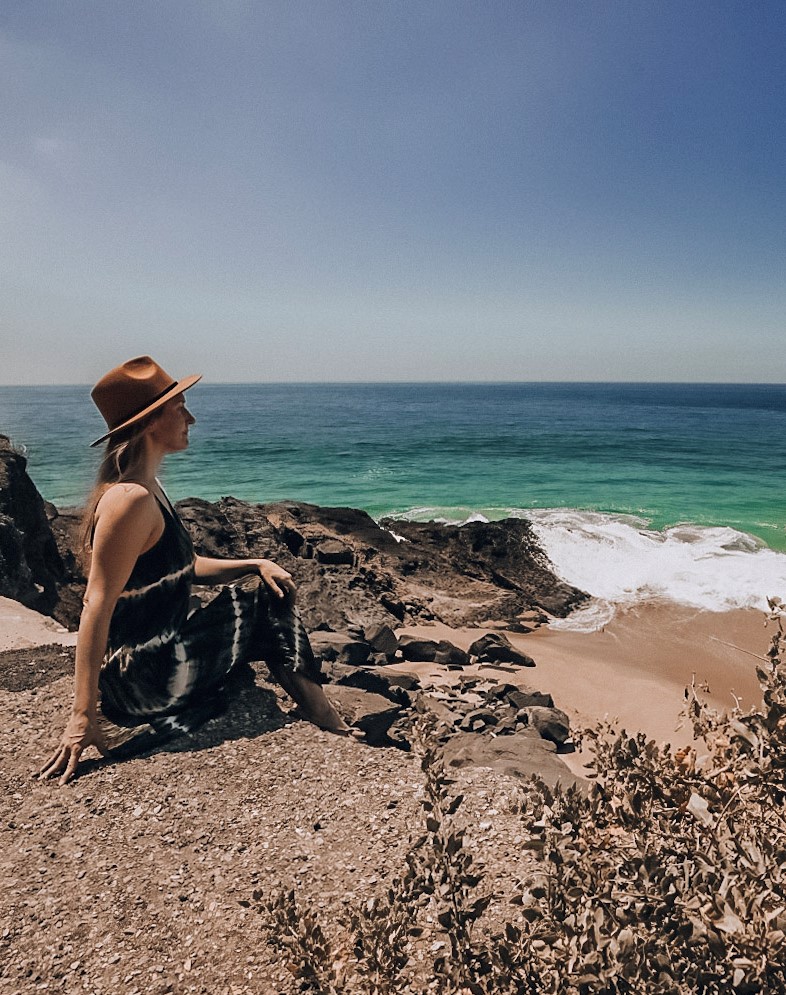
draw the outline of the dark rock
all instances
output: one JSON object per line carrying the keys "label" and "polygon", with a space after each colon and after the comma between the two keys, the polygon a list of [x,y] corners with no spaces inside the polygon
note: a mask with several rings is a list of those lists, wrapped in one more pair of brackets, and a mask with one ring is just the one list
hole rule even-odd
{"label": "dark rock", "polygon": [[530,706],[536,706],[553,707],[554,702],[551,695],[525,687],[521,687],[508,683],[499,683],[485,691],[485,698],[488,703],[495,702],[504,702],[518,710]]}
{"label": "dark rock", "polygon": [[[61,558],[53,535],[44,501],[26,471],[27,459],[16,450],[6,436],[0,435],[0,595],[11,598],[37,611],[51,615],[57,603],[58,595],[58,584],[67,580],[67,571]],[[50,505],[50,515],[54,507]]]}
{"label": "dark rock", "polygon": [[551,694],[545,693],[527,688],[516,688],[507,692],[506,697],[512,706],[518,709],[523,709],[532,706],[536,706],[548,708],[554,708],[554,703]]}
{"label": "dark rock", "polygon": [[[177,508],[194,542],[198,554],[225,558],[270,557],[290,572],[297,583],[300,612],[309,631],[322,624],[340,632],[353,623],[365,627],[431,620],[471,626],[491,617],[509,623],[524,622],[544,609],[562,617],[587,596],[556,579],[528,523],[518,519],[458,527],[432,523],[394,522],[391,526],[408,541],[398,543],[386,528],[362,511],[286,502],[259,505],[227,497],[213,503],[194,498],[179,502]],[[73,629],[78,622],[85,581],[75,557],[79,514],[45,506],[26,475],[24,458],[5,443],[0,463],[0,582],[5,593],[39,610],[52,611],[59,620]],[[8,512],[9,493],[14,512]]]}
{"label": "dark rock", "polygon": [[469,649],[469,654],[477,658],[478,663],[512,663],[517,665],[530,667],[535,666],[534,660],[528,656],[515,649],[504,634],[495,632],[486,634],[472,643]]}
{"label": "dark rock", "polygon": [[[544,609],[554,616],[563,617],[588,597],[556,577],[527,520],[511,518],[501,522],[473,522],[461,526],[383,519],[379,525],[391,529],[409,541],[397,544],[396,552],[406,574],[418,578],[420,586],[474,603],[460,610],[463,624],[479,623],[488,618],[515,620],[527,609]],[[459,624],[458,616],[449,617],[451,610],[436,597],[432,604],[436,616],[451,624]]]}
{"label": "dark rock", "polygon": [[[436,619],[451,624],[476,624],[490,617],[517,623],[522,612],[548,608],[553,614],[564,615],[587,596],[554,577],[528,523],[515,518],[501,523],[472,523],[460,528],[433,523],[392,523],[395,532],[406,533],[407,542],[398,543],[384,526],[376,523],[364,512],[346,508],[325,508],[292,502],[256,505],[225,497],[214,504],[190,499],[177,505],[192,535],[198,552],[218,556],[266,556],[281,563],[296,578],[300,609],[309,630],[324,621],[340,631],[352,621],[367,627],[377,622],[391,627],[400,622]],[[334,563],[320,562],[320,549],[324,560],[341,559],[340,569],[332,569]]]}
{"label": "dark rock", "polygon": [[389,625],[382,623],[375,623],[366,627],[364,631],[364,638],[372,647],[375,652],[391,656],[395,655],[399,645],[398,640],[393,630]]}
{"label": "dark rock", "polygon": [[331,662],[323,665],[323,673],[334,683],[342,686],[355,687],[384,697],[402,706],[407,706],[412,702],[406,689],[392,680],[387,672],[370,668],[349,666],[339,662]]}
{"label": "dark rock", "polygon": [[521,710],[526,716],[529,725],[538,732],[541,737],[552,742],[558,746],[562,746],[570,737],[569,719],[563,711],[552,707],[531,706]]}
{"label": "dark rock", "polygon": [[385,676],[392,686],[400,687],[405,690],[414,692],[420,689],[421,685],[419,680],[416,676],[396,671],[386,671]]}
{"label": "dark rock", "polygon": [[353,566],[355,562],[355,555],[352,548],[336,540],[325,540],[314,547],[314,553],[318,562],[331,565],[344,565]]}
{"label": "dark rock", "polygon": [[490,768],[504,774],[526,778],[536,774],[552,786],[559,781],[564,786],[587,783],[575,777],[557,756],[554,744],[541,738],[534,729],[523,729],[508,735],[494,737],[478,735],[471,732],[459,732],[449,737],[442,747],[446,764],[451,767],[477,766]]}
{"label": "dark rock", "polygon": [[404,746],[399,737],[394,739],[388,734],[391,727],[402,715],[401,707],[382,696],[349,686],[330,685],[330,699],[345,720],[364,732],[368,743],[373,746]]}
{"label": "dark rock", "polygon": [[315,654],[323,660],[330,661],[337,660],[351,666],[360,666],[368,660],[370,653],[370,648],[367,643],[354,640],[348,633],[334,632],[311,632],[310,641]]}
{"label": "dark rock", "polygon": [[518,691],[518,687],[510,683],[499,683],[485,690],[484,695],[487,701],[495,700],[502,701],[506,701],[509,693]]}
{"label": "dark rock", "polygon": [[405,634],[399,637],[399,649],[404,659],[408,661],[421,662],[433,662],[440,645],[436,641]]}
{"label": "dark rock", "polygon": [[471,729],[475,730],[482,729],[487,726],[496,726],[499,720],[497,715],[489,709],[474,709],[466,713],[461,723],[461,729]]}
{"label": "dark rock", "polygon": [[446,640],[439,640],[433,660],[436,663],[461,667],[468,665],[470,661],[469,654],[452,643]]}
{"label": "dark rock", "polygon": [[441,698],[436,697],[426,692],[420,696],[418,704],[420,711],[426,710],[433,713],[441,724],[448,730],[451,730],[459,725],[463,718],[463,714],[457,708],[453,707],[456,703],[454,701],[448,702]]}

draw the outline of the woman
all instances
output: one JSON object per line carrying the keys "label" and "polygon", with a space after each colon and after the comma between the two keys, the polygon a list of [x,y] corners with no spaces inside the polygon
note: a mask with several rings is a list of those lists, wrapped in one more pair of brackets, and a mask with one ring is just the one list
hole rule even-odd
{"label": "woman", "polygon": [[[195,375],[176,382],[147,355],[117,366],[98,382],[91,395],[106,422],[109,431],[93,444],[108,443],[85,517],[83,541],[91,561],[76,647],[75,694],[71,715],[56,751],[39,773],[43,778],[61,774],[61,784],[73,778],[82,752],[91,745],[116,757],[152,747],[177,733],[192,730],[217,712],[218,693],[232,667],[253,659],[264,659],[273,675],[314,724],[341,735],[352,732],[323,694],[320,671],[294,603],[295,585],[289,573],[268,559],[224,560],[195,556],[190,538],[156,478],[164,456],[187,449],[189,427],[196,421],[185,405],[184,393],[201,378]],[[191,584],[228,584],[210,604],[189,614]],[[110,751],[99,721],[99,697],[103,715],[123,731],[122,744]],[[232,583],[250,574],[257,576],[238,584]]]}

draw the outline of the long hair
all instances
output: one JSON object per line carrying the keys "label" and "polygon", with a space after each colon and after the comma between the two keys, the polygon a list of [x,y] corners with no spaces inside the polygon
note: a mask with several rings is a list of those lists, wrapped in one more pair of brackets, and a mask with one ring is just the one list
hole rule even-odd
{"label": "long hair", "polygon": [[161,412],[156,411],[125,429],[114,434],[107,440],[101,463],[98,470],[95,483],[86,503],[81,525],[80,538],[81,557],[84,567],[88,566],[91,553],[95,511],[102,496],[111,485],[118,482],[135,480],[141,467],[145,451],[144,434],[151,423]]}

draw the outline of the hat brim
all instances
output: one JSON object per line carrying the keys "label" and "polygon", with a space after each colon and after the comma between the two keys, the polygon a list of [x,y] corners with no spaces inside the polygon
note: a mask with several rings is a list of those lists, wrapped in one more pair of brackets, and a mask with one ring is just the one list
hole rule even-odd
{"label": "hat brim", "polygon": [[202,379],[202,374],[187,377],[177,382],[160,397],[129,419],[112,429],[90,444],[91,448],[98,445],[117,433],[137,422],[157,409],[179,394],[185,391]]}

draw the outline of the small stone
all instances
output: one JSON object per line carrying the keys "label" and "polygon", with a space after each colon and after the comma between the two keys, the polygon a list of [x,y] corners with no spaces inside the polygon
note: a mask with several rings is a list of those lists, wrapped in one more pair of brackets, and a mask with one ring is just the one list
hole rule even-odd
{"label": "small stone", "polygon": [[318,562],[327,565],[346,565],[353,566],[355,563],[355,556],[354,552],[351,548],[336,540],[324,540],[314,547],[314,553]]}

